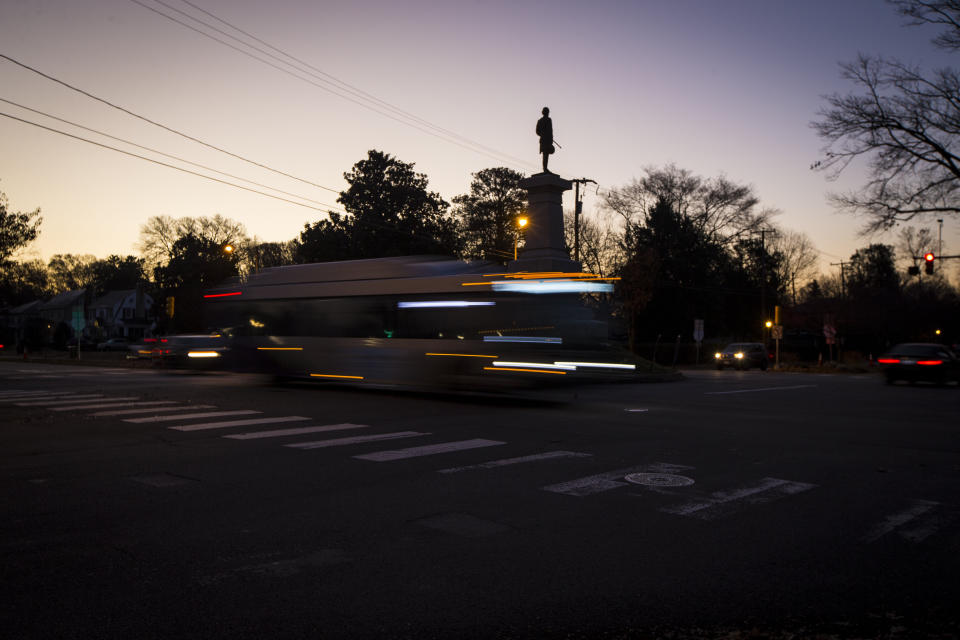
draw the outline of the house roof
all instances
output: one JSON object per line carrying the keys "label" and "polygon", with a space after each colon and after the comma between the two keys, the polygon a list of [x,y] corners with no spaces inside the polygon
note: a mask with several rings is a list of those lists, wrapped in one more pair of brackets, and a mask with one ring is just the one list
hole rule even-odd
{"label": "house roof", "polygon": [[130,294],[135,293],[135,289],[129,289],[125,290],[108,291],[104,295],[99,297],[92,303],[91,307],[112,307],[119,302],[123,301]]}
{"label": "house roof", "polygon": [[55,296],[41,305],[40,309],[44,310],[62,308],[72,306],[83,299],[86,294],[86,289],[78,289],[71,291],[64,292]]}
{"label": "house roof", "polygon": [[9,310],[9,315],[20,315],[29,313],[37,310],[43,303],[41,300],[35,300],[30,302],[20,305]]}

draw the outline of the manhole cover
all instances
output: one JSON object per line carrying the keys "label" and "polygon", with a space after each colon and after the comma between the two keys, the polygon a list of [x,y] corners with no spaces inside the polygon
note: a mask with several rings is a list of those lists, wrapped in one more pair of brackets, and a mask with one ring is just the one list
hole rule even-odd
{"label": "manhole cover", "polygon": [[634,484],[649,486],[666,487],[675,487],[692,485],[695,481],[691,478],[679,475],[652,473],[633,473],[625,476],[624,480]]}

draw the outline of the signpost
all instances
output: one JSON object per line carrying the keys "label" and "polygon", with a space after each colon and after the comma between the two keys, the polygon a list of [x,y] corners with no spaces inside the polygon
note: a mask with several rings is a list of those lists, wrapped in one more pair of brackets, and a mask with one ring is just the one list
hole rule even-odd
{"label": "signpost", "polygon": [[74,308],[72,312],[71,324],[76,336],[76,358],[80,360],[81,340],[81,333],[85,327],[85,320],[82,308]]}
{"label": "signpost", "polygon": [[696,364],[699,364],[699,356],[701,344],[704,336],[704,319],[694,319],[694,325],[693,336],[696,343]]}

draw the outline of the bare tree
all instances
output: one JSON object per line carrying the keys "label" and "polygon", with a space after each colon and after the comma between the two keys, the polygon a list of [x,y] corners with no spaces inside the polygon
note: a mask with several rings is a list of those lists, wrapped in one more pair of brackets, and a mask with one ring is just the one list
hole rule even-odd
{"label": "bare tree", "polygon": [[[831,200],[840,210],[864,216],[866,234],[887,229],[898,223],[926,214],[960,214],[960,157],[957,153],[960,142],[960,74],[948,67],[925,75],[919,68],[894,59],[862,55],[855,62],[841,64],[842,76],[854,84],[856,93],[826,96],[827,105],[818,112],[819,119],[811,125],[824,141],[824,158],[814,164],[814,168],[826,172],[829,179],[835,179],[857,159],[867,160],[869,168],[869,180],[858,190],[843,194],[831,194]],[[936,46],[949,50],[960,49],[960,3],[956,0],[893,0],[894,4],[910,25],[940,24],[946,30],[933,41]]]}
{"label": "bare tree", "polygon": [[218,214],[211,217],[189,217],[173,218],[169,216],[152,216],[141,228],[137,247],[146,264],[147,272],[151,274],[155,267],[166,264],[172,255],[174,243],[184,236],[191,235],[214,244],[247,243],[247,234],[243,224]]}
{"label": "bare tree", "polygon": [[907,266],[919,266],[919,261],[926,252],[937,249],[936,235],[931,228],[923,227],[918,229],[911,225],[902,229],[897,236],[898,241],[896,245],[897,253],[902,256]]}
{"label": "bare tree", "polygon": [[[617,270],[624,260],[622,245],[623,233],[623,225],[609,209],[602,209],[590,215],[580,215],[580,234],[581,262],[584,270],[603,276],[609,276]],[[564,212],[564,230],[567,247],[574,247],[573,211]]]}
{"label": "bare tree", "polygon": [[802,287],[809,281],[816,277],[819,254],[808,236],[801,232],[786,230],[779,230],[776,234],[772,234],[770,251],[779,254],[783,258],[775,263],[780,272],[775,280],[789,287],[793,304],[797,304],[798,299],[797,288],[798,284]]}
{"label": "bare tree", "polygon": [[662,168],[650,167],[645,169],[645,176],[619,188],[612,189],[605,194],[604,203],[607,208],[623,217],[628,225],[642,220],[655,203],[662,200],[678,214],[690,221],[699,233],[709,240],[723,246],[730,246],[742,237],[758,231],[778,212],[772,209],[758,209],[759,201],[752,187],[735,183],[724,176],[708,179],[696,176],[689,171],[671,164]]}
{"label": "bare tree", "polygon": [[74,254],[54,254],[48,264],[48,270],[49,286],[54,293],[59,293],[89,287],[95,282],[96,274],[94,265],[98,262],[96,256],[89,254],[80,255]]}

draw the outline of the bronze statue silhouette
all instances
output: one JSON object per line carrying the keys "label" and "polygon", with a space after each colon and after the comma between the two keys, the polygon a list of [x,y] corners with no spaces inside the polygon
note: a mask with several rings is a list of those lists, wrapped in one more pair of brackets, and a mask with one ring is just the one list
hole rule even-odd
{"label": "bronze statue silhouette", "polygon": [[536,133],[540,138],[540,152],[543,156],[542,163],[544,173],[550,173],[547,168],[549,155],[555,153],[553,136],[552,121],[549,115],[549,108],[545,107],[542,110],[542,117],[537,121],[536,128]]}

